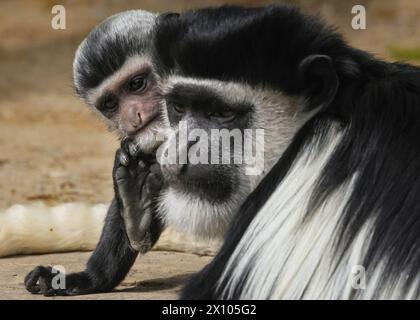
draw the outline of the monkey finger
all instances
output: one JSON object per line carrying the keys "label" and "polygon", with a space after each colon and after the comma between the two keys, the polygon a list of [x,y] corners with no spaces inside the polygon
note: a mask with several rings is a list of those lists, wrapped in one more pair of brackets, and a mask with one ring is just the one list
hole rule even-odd
{"label": "monkey finger", "polygon": [[128,148],[129,154],[130,156],[135,157],[137,156],[140,150],[140,146],[139,145],[136,141],[132,141],[132,142],[128,144]]}
{"label": "monkey finger", "polygon": [[127,167],[121,166],[115,170],[114,177],[114,181],[117,191],[117,193],[122,201],[123,201],[123,205],[127,205],[133,202],[137,201],[138,196],[136,194],[136,189],[135,185],[137,181],[136,182],[136,178],[131,175],[130,171]]}
{"label": "monkey finger", "polygon": [[142,196],[141,198],[143,202],[143,207],[151,208],[155,199],[159,194],[162,188],[163,184],[163,179],[159,175],[154,173],[150,173],[147,177],[142,190]]}
{"label": "monkey finger", "polygon": [[144,248],[147,247],[147,242],[151,242],[146,237],[150,230],[151,226],[152,219],[150,209],[142,210],[135,210],[131,209],[123,211],[123,216],[126,228],[126,232],[131,246],[134,250],[139,251],[144,251]]}
{"label": "monkey finger", "polygon": [[133,138],[129,137],[124,137],[121,141],[121,150],[125,152],[126,154],[130,155],[130,146],[133,142]]}
{"label": "monkey finger", "polygon": [[143,241],[145,240],[146,236],[146,235],[150,230],[151,225],[152,221],[152,217],[151,210],[146,210],[140,221],[140,223],[138,227],[138,238]]}
{"label": "monkey finger", "polygon": [[24,280],[25,287],[30,293],[35,294],[39,293],[40,291],[41,290],[39,285],[38,284],[38,280],[39,276],[37,268],[36,268],[26,275],[25,279]]}
{"label": "monkey finger", "polygon": [[119,160],[120,164],[124,166],[128,166],[129,162],[129,156],[125,152],[121,150],[120,154],[119,155]]}
{"label": "monkey finger", "polygon": [[160,178],[162,178],[162,173],[161,168],[159,164],[155,163],[150,166],[150,172],[154,174]]}
{"label": "monkey finger", "polygon": [[119,186],[121,183],[125,183],[131,177],[130,174],[129,170],[125,167],[122,166],[122,167],[117,168],[117,169],[115,172],[114,178],[116,182],[117,182]]}
{"label": "monkey finger", "polygon": [[157,163],[156,154],[152,153],[153,154],[148,154],[144,153],[146,154],[141,154],[140,156],[144,162],[145,161],[148,165],[153,165],[151,164]]}
{"label": "monkey finger", "polygon": [[24,282],[26,289],[30,292],[34,294],[39,293],[45,294],[49,289],[51,285],[52,273],[52,268],[50,267],[38,266],[33,270],[25,277]]}
{"label": "monkey finger", "polygon": [[138,168],[141,170],[146,170],[148,167],[147,163],[143,160],[141,158],[138,162]]}

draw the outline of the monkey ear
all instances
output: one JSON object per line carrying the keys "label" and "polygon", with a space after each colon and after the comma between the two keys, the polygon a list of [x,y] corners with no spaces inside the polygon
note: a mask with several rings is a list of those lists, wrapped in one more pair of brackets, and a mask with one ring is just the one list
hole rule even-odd
{"label": "monkey ear", "polygon": [[330,57],[326,55],[313,54],[308,56],[302,60],[299,66],[299,74],[302,86],[303,86],[305,96],[309,97],[309,109],[311,109],[322,106],[322,108],[325,108],[331,104],[335,97],[339,86],[339,80]]}

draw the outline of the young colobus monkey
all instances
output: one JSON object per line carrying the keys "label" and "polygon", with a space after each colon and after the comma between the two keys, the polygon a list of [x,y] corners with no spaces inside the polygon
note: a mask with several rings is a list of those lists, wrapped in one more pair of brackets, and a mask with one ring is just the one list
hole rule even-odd
{"label": "young colobus monkey", "polygon": [[74,82],[77,93],[109,124],[110,128],[117,131],[123,140],[121,149],[116,154],[113,173],[115,196],[108,211],[100,240],[88,263],[85,271],[66,275],[66,289],[54,289],[51,282],[53,275],[50,267],[38,266],[25,277],[25,285],[28,291],[48,295],[74,295],[112,290],[125,276],[134,262],[139,252],[146,253],[158,239],[164,226],[156,214],[154,202],[163,184],[158,167],[154,163],[154,151],[160,142],[156,140],[156,133],[164,127],[160,114],[160,98],[157,75],[154,69],[152,43],[156,15],[145,11],[133,10],[114,15],[96,27],[80,45],[74,58]]}
{"label": "young colobus monkey", "polygon": [[[350,47],[338,34],[314,17],[307,16],[290,7],[271,6],[262,8],[225,7],[191,11],[160,21],[156,39],[156,48],[169,75],[165,97],[170,124],[174,126],[183,118],[199,119],[199,115],[214,109],[213,100],[227,112],[237,111],[231,120],[244,123],[244,127],[265,128],[265,157],[276,164],[241,207],[231,223],[223,247],[214,260],[190,281],[181,294],[186,299],[420,299],[420,148],[418,144],[420,133],[420,69],[407,64],[383,62],[364,52]],[[282,122],[282,116],[288,113],[295,115]]]}

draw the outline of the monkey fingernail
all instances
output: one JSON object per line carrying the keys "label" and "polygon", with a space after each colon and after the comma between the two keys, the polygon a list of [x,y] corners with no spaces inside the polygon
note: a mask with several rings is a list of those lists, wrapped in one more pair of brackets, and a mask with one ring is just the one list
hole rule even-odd
{"label": "monkey fingernail", "polygon": [[123,152],[121,152],[119,158],[120,162],[123,166],[127,166],[129,163],[129,158],[127,154]]}

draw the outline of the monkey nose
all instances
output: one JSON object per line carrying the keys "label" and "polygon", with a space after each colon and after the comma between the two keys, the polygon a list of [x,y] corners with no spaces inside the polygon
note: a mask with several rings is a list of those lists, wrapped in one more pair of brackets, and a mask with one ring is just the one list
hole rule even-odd
{"label": "monkey nose", "polygon": [[135,130],[136,129],[141,128],[143,123],[142,119],[141,114],[140,112],[137,112],[136,117],[133,118],[131,122],[131,124]]}

